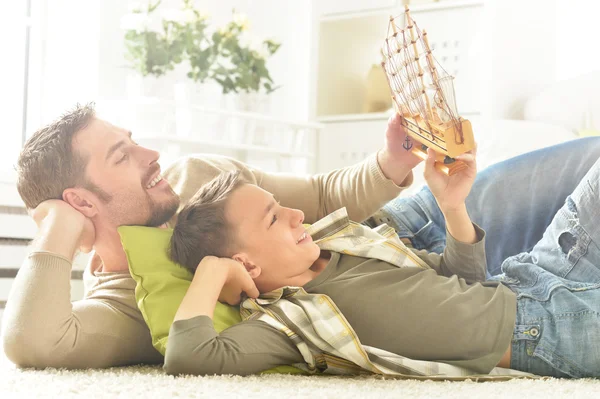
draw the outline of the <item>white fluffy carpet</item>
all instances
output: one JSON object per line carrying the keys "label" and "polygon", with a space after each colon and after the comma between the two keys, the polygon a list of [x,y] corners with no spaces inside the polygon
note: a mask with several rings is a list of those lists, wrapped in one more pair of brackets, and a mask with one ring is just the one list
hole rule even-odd
{"label": "white fluffy carpet", "polygon": [[245,377],[225,376],[201,377],[169,377],[158,367],[135,367],[73,371],[51,369],[43,370],[23,370],[15,368],[0,350],[0,398],[63,398],[80,397],[88,399],[107,398],[229,398],[233,397],[248,398],[277,398],[282,399],[298,397],[311,398],[397,398],[401,397],[420,398],[452,397],[501,398],[505,397],[534,398],[592,398],[600,392],[600,380],[515,380],[504,382],[443,382],[404,380],[385,380],[370,377],[365,378],[311,377],[272,375]]}

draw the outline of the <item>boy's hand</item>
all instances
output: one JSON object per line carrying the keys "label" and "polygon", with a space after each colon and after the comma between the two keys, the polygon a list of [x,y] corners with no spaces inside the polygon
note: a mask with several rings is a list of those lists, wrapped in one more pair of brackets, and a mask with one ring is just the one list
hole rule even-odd
{"label": "boy's hand", "polygon": [[427,151],[428,155],[425,166],[424,177],[440,208],[444,213],[453,211],[463,206],[474,182],[477,170],[476,163],[476,148],[455,158],[465,163],[468,167],[450,176],[447,175],[435,168],[435,153],[430,147]]}
{"label": "boy's hand", "polygon": [[[259,292],[253,280],[243,265],[235,260],[228,258],[220,258],[212,256],[206,256],[199,264],[198,269],[208,269],[212,272],[216,272],[222,276],[222,287],[218,299],[221,303],[226,303],[230,305],[236,305],[240,303],[243,291],[250,297],[255,298],[259,296]],[[195,276],[205,275],[196,271]]]}
{"label": "boy's hand", "polygon": [[219,296],[219,301],[233,305],[237,305],[240,303],[242,293],[245,292],[248,297],[257,298],[260,294],[252,278],[244,266],[239,262],[229,258],[220,258],[222,265],[228,268],[227,279]]}
{"label": "boy's hand", "polygon": [[243,265],[229,258],[220,258],[212,256],[206,256],[198,265],[192,281],[181,303],[175,316],[174,321],[189,319],[197,316],[206,315],[212,319],[217,301],[225,302],[231,305],[236,305],[240,302],[242,291],[250,297],[257,297],[259,292],[250,276]]}

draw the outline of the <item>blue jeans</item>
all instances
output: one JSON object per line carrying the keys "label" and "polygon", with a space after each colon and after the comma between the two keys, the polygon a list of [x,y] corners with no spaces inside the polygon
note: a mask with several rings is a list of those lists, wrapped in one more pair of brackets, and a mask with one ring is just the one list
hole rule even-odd
{"label": "blue jeans", "polygon": [[[467,207],[473,220],[487,230],[486,247],[489,279],[500,281],[511,289],[517,296],[517,311],[512,343],[511,367],[536,374],[559,377],[600,377],[600,137],[577,140],[537,151],[514,158],[488,168],[479,175],[467,201]],[[381,218],[395,227],[401,237],[410,239],[417,248],[442,252],[445,241],[445,225],[443,217],[430,191],[426,188],[411,198],[397,199],[389,203],[379,213]]]}
{"label": "blue jeans", "polygon": [[[466,203],[469,214],[474,222],[486,230],[486,245],[488,276],[500,274],[502,262],[509,256],[528,251],[541,239],[546,228],[571,192],[600,156],[600,137],[591,137],[568,142],[525,154],[488,167],[478,175]],[[446,232],[444,218],[431,192],[426,187],[412,197],[392,200],[379,211],[377,223],[386,222],[397,230],[400,238],[409,238],[416,249],[426,249],[431,252],[442,253],[445,245]]]}
{"label": "blue jeans", "polygon": [[600,160],[598,160],[584,177],[556,214],[540,240],[531,251],[510,257],[502,263],[503,274],[494,279],[502,282],[517,294],[517,316],[512,345],[511,368],[531,372],[535,374],[559,377],[600,377]]}

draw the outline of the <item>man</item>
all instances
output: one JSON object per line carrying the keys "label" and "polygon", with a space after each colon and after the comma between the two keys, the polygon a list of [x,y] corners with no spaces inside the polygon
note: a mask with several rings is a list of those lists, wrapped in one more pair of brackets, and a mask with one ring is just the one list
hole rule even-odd
{"label": "man", "polygon": [[[309,178],[264,173],[225,157],[210,156],[180,160],[162,178],[158,152],[136,145],[128,131],[97,117],[92,105],[78,107],[34,134],[25,145],[18,162],[18,191],[39,227],[39,231],[13,285],[7,304],[2,325],[3,346],[8,358],[20,366],[83,368],[162,362],[162,356],[152,347],[149,331],[136,304],[134,294],[135,283],[129,274],[127,262],[116,228],[122,225],[159,226],[172,221],[181,200],[186,202],[197,189],[222,171],[239,170],[246,179],[276,194],[283,204],[304,210],[309,223],[345,205],[353,219],[364,220],[412,182],[412,169],[420,160],[402,148],[405,135],[397,118],[391,121],[386,132],[383,149],[358,165]],[[69,286],[72,260],[78,248],[95,251],[85,273],[86,294],[83,300],[71,303]]]}

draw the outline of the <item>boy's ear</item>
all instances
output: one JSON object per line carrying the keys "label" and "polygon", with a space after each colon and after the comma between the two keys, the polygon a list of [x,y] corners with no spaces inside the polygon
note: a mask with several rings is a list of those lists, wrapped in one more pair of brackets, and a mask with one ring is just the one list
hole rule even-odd
{"label": "boy's ear", "polygon": [[245,253],[239,253],[232,256],[232,259],[236,261],[241,263],[249,274],[251,278],[256,279],[261,273],[261,268],[253,263]]}
{"label": "boy's ear", "polygon": [[87,190],[79,188],[68,188],[63,191],[63,200],[68,203],[74,208],[88,218],[93,218],[97,214],[98,210],[94,203],[92,202],[93,198]]}

